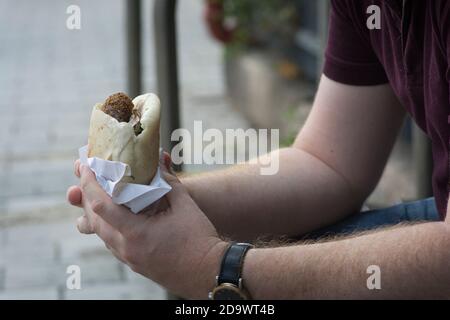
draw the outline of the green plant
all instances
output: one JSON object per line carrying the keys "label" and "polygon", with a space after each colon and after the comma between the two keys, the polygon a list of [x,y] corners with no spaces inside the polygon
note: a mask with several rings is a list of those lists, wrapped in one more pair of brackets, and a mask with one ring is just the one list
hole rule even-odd
{"label": "green plant", "polygon": [[221,19],[225,29],[232,30],[232,35],[228,41],[226,41],[227,54],[232,54],[243,49],[260,46],[271,47],[285,47],[291,44],[298,28],[298,13],[295,0],[210,0],[216,6],[221,6]]}

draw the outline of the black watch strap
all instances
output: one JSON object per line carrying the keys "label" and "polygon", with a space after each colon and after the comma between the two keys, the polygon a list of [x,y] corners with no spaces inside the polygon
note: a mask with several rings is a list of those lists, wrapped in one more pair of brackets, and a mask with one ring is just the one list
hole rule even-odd
{"label": "black watch strap", "polygon": [[245,243],[232,243],[228,248],[225,253],[222,261],[220,273],[217,280],[217,284],[228,283],[232,284],[238,287],[240,286],[240,281],[242,273],[242,268],[245,255],[249,249],[253,247],[251,244]]}

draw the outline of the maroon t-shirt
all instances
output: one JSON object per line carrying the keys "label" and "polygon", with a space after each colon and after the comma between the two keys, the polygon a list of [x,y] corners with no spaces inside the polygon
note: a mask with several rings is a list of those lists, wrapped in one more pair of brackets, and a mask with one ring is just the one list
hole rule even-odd
{"label": "maroon t-shirt", "polygon": [[[396,0],[332,0],[329,40],[325,56],[324,74],[331,79],[341,83],[352,85],[377,85],[389,82],[398,98],[417,123],[428,135],[432,141],[434,166],[433,179],[433,188],[441,218],[445,217],[449,189],[450,173],[449,159],[450,129],[450,0],[412,0],[408,1]],[[371,15],[366,12],[370,5],[377,5],[381,10],[381,29],[370,30],[367,26],[367,20]]]}

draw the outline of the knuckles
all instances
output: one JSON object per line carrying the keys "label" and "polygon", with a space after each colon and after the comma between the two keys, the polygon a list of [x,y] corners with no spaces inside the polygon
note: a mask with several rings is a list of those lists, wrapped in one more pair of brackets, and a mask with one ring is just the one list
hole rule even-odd
{"label": "knuckles", "polygon": [[174,175],[168,172],[163,172],[163,176],[165,180],[167,180],[168,183],[173,184],[179,184],[180,182],[178,178]]}
{"label": "knuckles", "polygon": [[74,174],[76,177],[80,177],[80,162],[78,159],[76,162],[75,160],[74,167]]}
{"label": "knuckles", "polygon": [[86,177],[81,177],[80,184],[80,188],[84,191],[85,191],[89,188],[90,184],[90,180]]}
{"label": "knuckles", "polygon": [[143,238],[142,233],[137,227],[133,227],[123,233],[123,235],[127,243],[128,243],[132,246],[140,245],[139,244]]}
{"label": "knuckles", "polygon": [[94,199],[91,203],[91,205],[92,211],[99,215],[101,215],[105,210],[106,205],[104,201],[99,199]]}

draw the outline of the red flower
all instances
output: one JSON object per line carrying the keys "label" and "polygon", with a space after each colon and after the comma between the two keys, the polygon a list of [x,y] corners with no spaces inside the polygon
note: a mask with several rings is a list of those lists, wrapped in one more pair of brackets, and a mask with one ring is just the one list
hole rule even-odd
{"label": "red flower", "polygon": [[233,37],[234,30],[230,29],[225,26],[225,20],[224,11],[223,0],[206,0],[206,7],[204,13],[204,17],[206,21],[207,26],[211,35],[216,39],[224,43],[228,43],[232,41]]}

